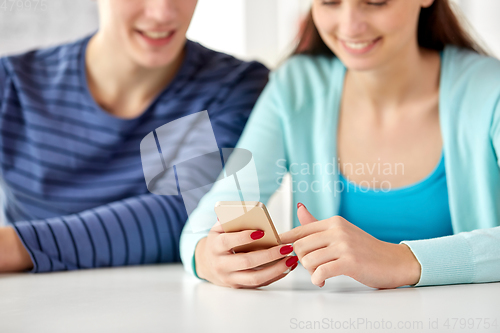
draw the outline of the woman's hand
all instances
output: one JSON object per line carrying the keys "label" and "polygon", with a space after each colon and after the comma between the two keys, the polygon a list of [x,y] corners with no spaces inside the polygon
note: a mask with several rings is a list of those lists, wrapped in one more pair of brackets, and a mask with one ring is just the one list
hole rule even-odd
{"label": "woman's hand", "polygon": [[34,266],[28,252],[22,243],[13,227],[0,227],[0,272],[16,272],[30,269]]}
{"label": "woman's hand", "polygon": [[[248,230],[237,232],[225,233],[218,221],[210,231],[207,237],[200,240],[196,248],[195,253],[196,271],[199,277],[209,281],[217,285],[235,288],[256,288],[268,285],[283,278],[292,270],[297,266],[298,257],[294,256],[286,256],[293,251],[292,245],[282,245],[273,247],[269,249],[256,251],[245,253],[233,253],[231,248],[250,243],[264,236],[264,232],[257,230]],[[275,263],[263,268],[257,267],[276,260],[280,260]]]}
{"label": "woman's hand", "polygon": [[312,284],[322,287],[326,279],[340,275],[346,275],[370,287],[377,288],[395,288],[400,286],[416,284],[420,278],[420,265],[410,249],[404,244],[396,244],[380,241],[341,217],[335,216],[328,219],[319,221],[315,219],[303,205],[299,203],[297,213],[302,225],[280,236],[283,243],[294,243],[294,250],[303,266],[308,270],[311,275]]}

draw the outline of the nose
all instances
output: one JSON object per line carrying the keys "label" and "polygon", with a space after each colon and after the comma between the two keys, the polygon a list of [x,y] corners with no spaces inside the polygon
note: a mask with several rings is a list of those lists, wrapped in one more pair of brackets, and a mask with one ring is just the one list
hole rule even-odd
{"label": "nose", "polygon": [[167,23],[173,20],[178,15],[177,0],[147,0],[145,4],[144,11],[145,16],[150,19],[157,21],[157,23]]}
{"label": "nose", "polygon": [[367,29],[367,25],[366,18],[362,10],[356,5],[350,4],[346,2],[344,6],[342,6],[341,11],[339,29],[339,35],[345,37],[351,38],[355,38],[364,34]]}

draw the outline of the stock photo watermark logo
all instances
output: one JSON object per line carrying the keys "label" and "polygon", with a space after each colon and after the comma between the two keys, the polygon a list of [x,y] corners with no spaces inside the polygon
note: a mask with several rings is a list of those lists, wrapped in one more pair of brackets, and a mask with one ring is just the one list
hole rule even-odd
{"label": "stock photo watermark logo", "polygon": [[416,331],[453,332],[467,330],[467,332],[473,331],[498,332],[499,324],[497,318],[489,317],[431,317],[412,320],[397,320],[386,318],[377,318],[353,317],[340,319],[327,317],[313,320],[293,317],[289,321],[289,328],[293,330],[302,331],[343,331],[347,330],[352,331],[359,331],[373,330],[382,332],[391,330],[396,332],[409,331]]}
{"label": "stock photo watermark logo", "polygon": [[[365,193],[369,191],[374,192],[389,192],[393,187],[391,181],[379,179],[393,176],[404,175],[404,163],[382,163],[380,157],[377,162],[371,163],[341,163],[339,159],[326,163],[291,163],[288,165],[286,159],[280,159],[276,161],[276,181],[278,185],[281,185],[284,176],[289,172],[292,177],[292,192],[307,193],[307,192],[318,193],[340,193],[345,191],[350,192],[360,192]],[[349,179],[350,175],[362,176],[363,180],[357,183]],[[345,174],[349,175],[346,179],[339,170],[343,170]],[[344,182],[339,178],[344,178]]]}
{"label": "stock photo watermark logo", "polygon": [[[212,187],[217,187],[217,199],[207,195],[203,200],[210,200],[213,208],[218,201],[247,201],[260,202],[261,196],[256,168],[252,152],[238,148],[219,148],[215,136],[207,111],[202,111],[172,121],[156,129],[145,136],[140,145],[141,158],[145,182],[150,193],[165,196],[181,196],[185,206],[188,217],[193,213],[199,202]],[[349,186],[345,187],[343,182],[333,177],[341,169],[340,161],[328,163],[295,163],[287,164],[287,160],[281,159],[276,162],[276,180],[280,186],[283,177],[289,172],[292,176],[292,192],[308,192],[317,193],[331,192],[340,193],[345,190],[352,190]],[[342,164],[343,169],[357,175],[369,175],[374,176],[372,183],[361,181],[358,187],[353,187],[354,190],[365,191],[389,191],[392,187],[389,181],[377,183],[376,175],[385,175],[404,174],[404,165],[400,163],[392,164],[386,163],[364,164]],[[216,221],[215,214],[212,222],[211,217],[196,220],[191,225],[193,233],[210,229]],[[204,224],[199,220],[205,220]]]}
{"label": "stock photo watermark logo", "polygon": [[0,12],[5,12],[28,11],[47,11],[48,7],[48,0],[0,0]]}
{"label": "stock photo watermark logo", "polygon": [[[260,194],[256,168],[251,152],[244,149],[218,147],[208,112],[202,111],[172,121],[158,128],[147,135],[141,142],[140,146],[142,166],[146,184],[149,192],[158,195],[181,195],[189,218],[203,196],[214,186],[220,186],[225,189],[212,203],[213,207],[217,201],[260,201]],[[216,221],[206,221],[207,224],[192,223],[192,232],[200,232],[211,228]]]}
{"label": "stock photo watermark logo", "polygon": [[380,330],[382,331],[394,329],[404,330],[405,329],[411,330],[415,329],[422,330],[424,327],[424,321],[418,320],[394,321],[382,318],[376,320],[363,317],[358,317],[354,318],[341,319],[327,318],[323,318],[320,320],[301,320],[297,318],[291,318],[289,322],[289,328],[294,330],[318,331],[323,330],[328,331],[333,330],[337,331],[342,330]]}

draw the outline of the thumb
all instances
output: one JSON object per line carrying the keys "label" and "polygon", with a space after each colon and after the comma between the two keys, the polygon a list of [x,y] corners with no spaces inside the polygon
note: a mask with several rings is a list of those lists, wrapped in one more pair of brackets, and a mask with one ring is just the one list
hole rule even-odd
{"label": "thumb", "polygon": [[302,203],[298,203],[297,206],[297,215],[301,225],[305,225],[310,223],[318,221],[307,209]]}

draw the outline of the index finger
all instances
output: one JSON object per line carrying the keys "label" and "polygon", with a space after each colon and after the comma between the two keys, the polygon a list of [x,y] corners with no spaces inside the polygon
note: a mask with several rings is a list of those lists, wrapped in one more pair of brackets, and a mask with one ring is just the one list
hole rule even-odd
{"label": "index finger", "polygon": [[288,244],[293,243],[298,240],[302,238],[318,232],[326,230],[327,228],[326,224],[321,222],[325,221],[319,221],[306,224],[307,225],[300,226],[279,235],[280,239],[283,244]]}
{"label": "index finger", "polygon": [[249,229],[240,231],[230,232],[225,232],[220,225],[220,231],[214,224],[213,230],[216,234],[217,240],[215,244],[215,250],[220,253],[231,252],[235,247],[248,244],[256,241],[264,236],[264,232],[261,230]]}

